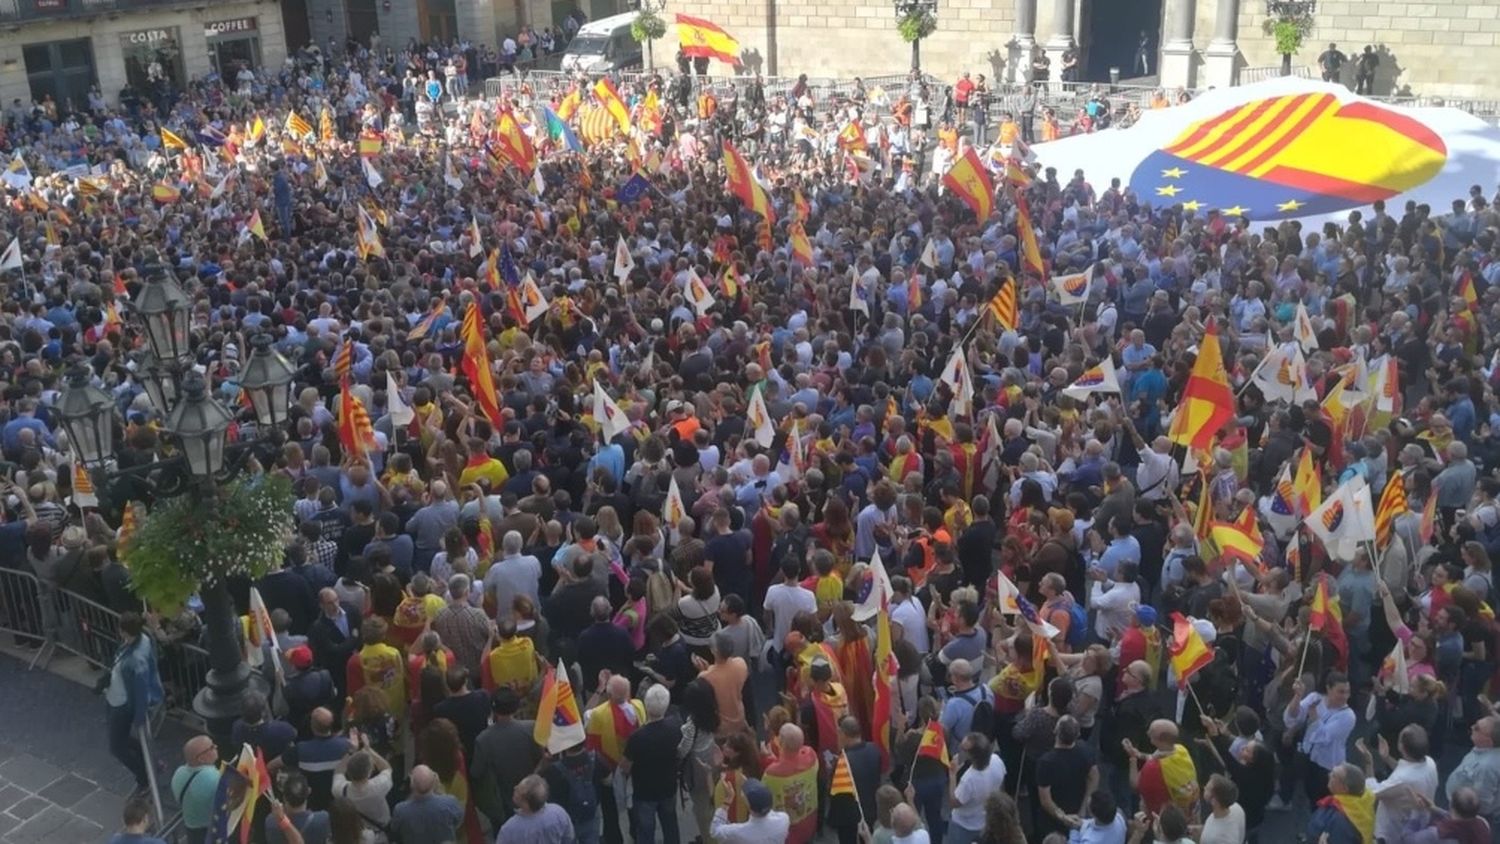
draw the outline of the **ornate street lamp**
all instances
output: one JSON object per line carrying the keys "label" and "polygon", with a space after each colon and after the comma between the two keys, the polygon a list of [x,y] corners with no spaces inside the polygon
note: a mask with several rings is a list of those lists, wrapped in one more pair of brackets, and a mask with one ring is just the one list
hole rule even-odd
{"label": "ornate street lamp", "polygon": [[239,385],[247,393],[261,430],[279,430],[287,424],[290,402],[290,388],[295,378],[296,371],[288,361],[274,349],[271,336],[260,334],[251,338],[251,355],[240,375]]}
{"label": "ornate street lamp", "polygon": [[98,467],[114,457],[114,443],[115,403],[108,393],[93,385],[88,368],[80,366],[69,370],[67,388],[60,397],[58,409],[75,455],[85,467]]}
{"label": "ornate street lamp", "polygon": [[1266,17],[1265,31],[1274,38],[1278,52],[1282,55],[1282,76],[1291,76],[1292,55],[1300,49],[1304,40],[1311,32],[1317,7],[1317,0],[1265,0]]}
{"label": "ornate street lamp", "polygon": [[191,301],[172,277],[164,271],[150,278],[134,304],[134,309],[144,321],[149,347],[159,362],[185,363],[190,357],[189,324]]}
{"label": "ornate street lamp", "polygon": [[174,368],[164,367],[150,350],[143,350],[137,359],[136,374],[147,394],[149,400],[159,415],[164,418],[169,414],[178,401],[180,377]]}
{"label": "ornate street lamp", "polygon": [[226,408],[208,395],[206,379],[194,372],[184,379],[182,400],[173,408],[166,422],[166,430],[175,437],[187,461],[190,474],[199,481],[211,482],[223,470],[227,435],[233,418]]}
{"label": "ornate street lamp", "polygon": [[911,70],[920,71],[920,41],[935,30],[936,22],[937,0],[892,0],[894,12],[898,22],[898,29],[904,39],[911,43]]}

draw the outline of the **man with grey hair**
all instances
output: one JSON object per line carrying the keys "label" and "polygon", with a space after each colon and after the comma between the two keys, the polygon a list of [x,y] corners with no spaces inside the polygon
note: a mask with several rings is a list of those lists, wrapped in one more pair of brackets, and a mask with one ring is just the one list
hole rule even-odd
{"label": "man with grey hair", "polygon": [[1448,777],[1445,787],[1450,804],[1461,789],[1473,789],[1479,796],[1478,814],[1490,822],[1492,826],[1500,822],[1500,716],[1491,715],[1480,719],[1473,725],[1470,736],[1473,743],[1472,748]]}
{"label": "man with grey hair", "polygon": [[446,481],[434,480],[427,495],[427,503],[410,517],[406,525],[406,533],[413,535],[415,546],[412,566],[417,570],[426,571],[430,569],[432,559],[443,547],[443,538],[449,529],[458,526],[460,510],[458,503],[451,498]]}
{"label": "man with grey hair", "polygon": [[700,657],[693,658],[700,670],[700,678],[712,688],[718,704],[720,722],[718,732],[719,737],[728,736],[748,729],[745,702],[745,686],[749,676],[749,669],[745,659],[735,656],[736,648],[734,635],[728,630],[720,629],[711,636],[712,664],[704,663]]}
{"label": "man with grey hair", "polygon": [[1367,792],[1365,774],[1359,767],[1343,762],[1327,773],[1327,791],[1335,800],[1318,801],[1307,828],[1306,841],[1326,841],[1330,844],[1358,844],[1366,839],[1365,830],[1358,828],[1336,801],[1341,798],[1360,807],[1372,817],[1374,809],[1374,795]]}
{"label": "man with grey hair", "polygon": [[660,824],[664,841],[673,844],[679,840],[678,821],[675,800],[677,791],[678,765],[677,748],[681,739],[682,725],[675,716],[666,717],[671,695],[665,686],[653,685],[645,692],[644,701],[647,723],[634,731],[626,741],[620,771],[630,777],[633,799],[630,815],[634,841],[655,842],[658,822]]}
{"label": "man with grey hair", "polygon": [[574,826],[566,810],[558,804],[549,802],[549,791],[546,781],[540,776],[533,774],[522,779],[513,790],[513,800],[516,812],[500,829],[495,844],[565,844],[574,840]]}
{"label": "man with grey hair", "polygon": [[541,562],[533,555],[523,554],[523,536],[517,531],[509,531],[501,539],[501,558],[494,562],[483,578],[483,592],[495,605],[497,621],[510,618],[513,612],[513,603],[517,595],[527,595],[536,606],[540,602],[539,585],[542,574]]}
{"label": "man with grey hair", "polygon": [[613,608],[605,596],[596,596],[590,604],[590,617],[593,623],[580,633],[577,640],[579,664],[585,693],[591,693],[597,686],[597,677],[612,675],[627,675],[631,672],[635,656],[635,648],[625,627],[613,623]]}
{"label": "man with grey hair", "polygon": [[949,695],[941,711],[940,720],[946,734],[950,756],[957,756],[962,738],[970,733],[976,707],[983,702],[988,702],[993,709],[994,703],[993,693],[987,685],[975,685],[975,669],[968,660],[960,658],[952,661],[947,667],[947,677],[951,686]]}
{"label": "man with grey hair", "polygon": [[426,765],[418,765],[412,771],[410,777],[410,795],[393,809],[389,829],[392,839],[408,844],[442,844],[457,840],[459,828],[464,819],[464,809],[457,799],[449,795],[437,793],[438,779],[436,772]]}
{"label": "man with grey hair", "polygon": [[469,600],[471,582],[469,576],[461,573],[448,578],[448,604],[432,622],[432,628],[453,652],[459,664],[468,670],[471,676],[480,676],[481,664],[491,636],[492,624],[483,610],[472,605]]}
{"label": "man with grey hair", "polygon": [[1432,488],[1437,497],[1437,506],[1444,526],[1454,525],[1457,510],[1467,507],[1474,494],[1477,481],[1477,469],[1468,456],[1468,447],[1463,441],[1453,441],[1446,446],[1447,462],[1444,468],[1432,481]]}

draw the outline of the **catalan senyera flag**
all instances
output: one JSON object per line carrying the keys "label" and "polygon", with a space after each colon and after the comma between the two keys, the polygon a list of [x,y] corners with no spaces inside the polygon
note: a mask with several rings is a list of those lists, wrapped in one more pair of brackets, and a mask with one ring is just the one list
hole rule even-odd
{"label": "catalan senyera flag", "polygon": [[296,111],[292,111],[288,115],[285,122],[285,130],[295,138],[300,139],[314,133],[314,129],[312,125]]}
{"label": "catalan senyera flag", "polygon": [[792,257],[807,267],[811,267],[814,262],[813,250],[809,239],[801,223],[793,223],[789,228]]}
{"label": "catalan senyera flag", "polygon": [[947,745],[945,731],[939,719],[935,718],[927,722],[922,734],[916,754],[920,758],[932,758],[947,768],[951,768],[951,760]]}
{"label": "catalan senyera flag", "polygon": [[629,110],[612,83],[606,78],[600,78],[592,88],[593,95],[597,101],[614,119],[622,134],[628,134],[630,130],[630,123]]}
{"label": "catalan senyera flag", "polygon": [[1211,537],[1222,554],[1236,558],[1258,573],[1262,569],[1261,556],[1264,549],[1264,540],[1258,525],[1253,507],[1247,507],[1233,523],[1215,522],[1211,528]]}
{"label": "catalan senyera flag", "polygon": [[1173,637],[1169,647],[1170,663],[1176,675],[1179,688],[1186,688],[1193,674],[1212,662],[1214,655],[1194,628],[1190,620],[1180,613],[1173,613],[1171,617],[1173,621]]}
{"label": "catalan senyera flag", "polygon": [[1322,505],[1322,483],[1318,468],[1313,459],[1311,448],[1304,444],[1293,480],[1293,497],[1301,515],[1305,517]]}
{"label": "catalan senyera flag", "polygon": [[676,17],[680,45],[683,55],[695,58],[702,57],[716,59],[735,66],[740,65],[740,46],[738,41],[717,25],[704,19],[678,13]]}
{"label": "catalan senyera flag", "polygon": [[1000,288],[988,303],[986,312],[995,319],[996,324],[1004,330],[1011,331],[1017,330],[1019,326],[1018,311],[1017,282],[1012,278],[1006,278],[1001,281]]}
{"label": "catalan senyera flag", "polygon": [[341,382],[351,376],[352,372],[354,345],[352,339],[345,338],[340,345],[332,361],[332,367]]}
{"label": "catalan senyera flag", "polygon": [[849,795],[857,798],[857,793],[846,754],[840,753],[833,770],[830,782],[829,796]]}
{"label": "catalan senyera flag", "polygon": [[1023,272],[1029,272],[1040,278],[1045,277],[1046,267],[1040,251],[1029,207],[1024,197],[1018,194],[1016,198],[1018,239],[1021,247],[1021,268]]}
{"label": "catalan senyera flag", "polygon": [[370,450],[378,447],[374,429],[368,413],[363,404],[353,393],[349,378],[341,380],[340,411],[338,417],[338,432],[341,443],[348,454],[362,458]]}
{"label": "catalan senyera flag", "polygon": [[744,158],[727,139],[723,144],[724,165],[726,170],[728,190],[736,196],[747,209],[759,215],[767,221],[773,221],[775,216],[774,209],[766,192],[757,180]]}
{"label": "catalan senyera flag", "polygon": [[1436,529],[1436,493],[1432,492],[1428,496],[1419,525],[1418,533],[1424,545],[1430,544]]}
{"label": "catalan senyera flag", "polygon": [[1405,490],[1403,472],[1398,469],[1389,476],[1378,503],[1375,518],[1376,522],[1377,546],[1382,549],[1388,546],[1393,534],[1393,525],[1394,519],[1410,510]]}
{"label": "catalan senyera flag", "polygon": [[559,660],[557,667],[549,667],[543,683],[533,734],[534,741],[549,752],[556,754],[584,741],[586,737],[583,723],[567,672]]}
{"label": "catalan senyera flag", "polygon": [[164,127],[161,127],[159,131],[162,144],[164,148],[169,150],[173,149],[184,150],[188,148],[187,142],[180,136]]}
{"label": "catalan senyera flag", "polygon": [[487,419],[497,428],[503,427],[503,419],[485,342],[480,313],[477,304],[470,302],[461,323],[460,334],[463,345],[462,369],[468,380],[476,401]]}
{"label": "catalan senyera flag", "polygon": [[942,182],[945,188],[952,191],[970,207],[979,222],[984,222],[988,220],[993,210],[994,187],[986,169],[975,150],[971,147],[953,165],[943,177]]}
{"label": "catalan senyera flag", "polygon": [[1320,631],[1337,652],[1337,666],[1342,670],[1347,670],[1349,649],[1347,635],[1342,625],[1342,611],[1337,592],[1330,589],[1328,576],[1324,574],[1319,577],[1311,604],[1308,623],[1310,629]]}
{"label": "catalan senyera flag", "polygon": [[1209,449],[1218,431],[1234,416],[1234,398],[1223,361],[1217,326],[1214,320],[1210,319],[1203,339],[1199,344],[1198,357],[1183,392],[1168,435],[1174,442],[1200,449]]}
{"label": "catalan senyera flag", "polygon": [[337,140],[337,134],[333,117],[330,109],[325,106],[321,111],[319,131],[320,140],[327,143]]}

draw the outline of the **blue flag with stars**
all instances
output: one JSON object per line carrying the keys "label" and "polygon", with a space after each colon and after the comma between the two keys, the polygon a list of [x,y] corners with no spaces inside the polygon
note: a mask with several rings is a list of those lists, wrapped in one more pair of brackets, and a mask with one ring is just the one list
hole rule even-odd
{"label": "blue flag with stars", "polygon": [[502,246],[499,271],[501,277],[509,286],[518,287],[521,283],[521,278],[508,244]]}
{"label": "blue flag with stars", "polygon": [[618,200],[623,203],[635,203],[645,196],[650,188],[650,183],[643,174],[637,172],[618,189],[616,195]]}

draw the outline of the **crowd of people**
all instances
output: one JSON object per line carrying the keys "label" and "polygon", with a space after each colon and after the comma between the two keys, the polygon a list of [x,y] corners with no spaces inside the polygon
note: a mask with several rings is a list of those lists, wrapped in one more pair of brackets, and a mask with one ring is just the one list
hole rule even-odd
{"label": "crowd of people", "polygon": [[[230,401],[253,334],[267,334],[298,369],[284,448],[250,471],[289,478],[298,493],[284,568],[232,588],[245,613],[252,584],[270,612],[269,694],[250,693],[225,748],[197,736],[165,788],[194,837],[214,826],[222,751],[258,750],[276,786],[253,833],[266,842],[794,841],[1242,843],[1278,828],[1324,844],[1487,839],[1500,814],[1500,720],[1487,693],[1497,666],[1491,555],[1500,552],[1500,412],[1490,360],[1500,339],[1500,222],[1480,186],[1447,209],[1376,207],[1313,231],[1171,206],[1035,165],[1000,189],[985,220],[930,178],[972,145],[1019,138],[1020,120],[959,118],[928,138],[894,130],[863,136],[868,166],[851,160],[850,113],[798,93],[781,152],[754,160],[775,214],[767,221],[726,192],[720,142],[730,126],[661,79],[621,84],[633,130],[572,147],[576,107],[592,89],[467,98],[421,122],[401,83],[426,51],[311,52],[246,93],[206,81],[164,104],[7,120],[4,229],[22,253],[0,315],[6,493],[0,564],[124,610],[140,607],[118,554],[118,512],[79,512],[57,403],[64,368],[81,364],[118,402],[123,442],[145,462],[171,447],[134,363],[143,339],[130,302],[152,275],[171,274],[191,298],[194,359]],[[145,788],[147,765],[129,734],[163,692],[155,678],[161,623],[202,609],[192,604],[121,616],[122,646],[105,682],[112,750]],[[1235,404],[1212,447],[1184,453],[1173,426],[1206,341],[1222,349]],[[1365,487],[1389,520],[1377,541],[1329,548],[1299,523],[1306,465],[1318,499]],[[1049,277],[1086,270],[1083,305],[1061,306],[1047,277],[1023,270],[1016,200],[1028,197]],[[537,707],[566,677],[586,737],[563,748],[537,743]],[[1296,400],[1272,400],[1261,362],[1296,351]],[[525,172],[493,125],[505,113],[533,135],[537,173]],[[367,407],[375,445],[350,444],[338,419],[346,391]],[[1214,526],[1231,523],[1262,546],[1248,558],[1213,550]],[[1069,389],[1104,360],[1118,371],[1119,392]],[[1015,278],[1016,327],[999,327],[989,302]],[[474,329],[493,367],[487,380],[462,367]],[[149,812],[132,802],[124,841],[148,840]],[[1362,379],[1394,371],[1394,408]],[[946,371],[957,354],[974,378],[967,390]],[[517,296],[525,276],[542,302]]]}

